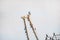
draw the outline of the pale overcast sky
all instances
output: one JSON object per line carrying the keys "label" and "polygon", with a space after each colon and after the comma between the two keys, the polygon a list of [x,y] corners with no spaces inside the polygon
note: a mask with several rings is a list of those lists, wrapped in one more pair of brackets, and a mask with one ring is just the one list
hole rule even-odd
{"label": "pale overcast sky", "polygon": [[[31,17],[30,17],[32,22],[34,26],[35,29],[36,27],[36,30],[35,30],[38,36],[39,40],[44,40],[45,36],[45,34],[52,35],[52,33],[60,33],[59,28],[60,30],[60,0],[0,0],[0,40],[28,40],[26,38],[26,34],[25,33],[23,19],[22,21],[21,16],[28,14],[28,11],[32,12],[31,13]],[[36,40],[34,36],[30,26],[29,25],[28,21],[26,19],[27,23],[26,21],[27,25],[27,27],[29,32],[29,36],[31,40]]]}

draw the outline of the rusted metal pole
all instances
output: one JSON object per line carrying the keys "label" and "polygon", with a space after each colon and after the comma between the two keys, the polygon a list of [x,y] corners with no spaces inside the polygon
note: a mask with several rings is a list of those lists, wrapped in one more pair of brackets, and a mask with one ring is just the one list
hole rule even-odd
{"label": "rusted metal pole", "polygon": [[36,32],[34,30],[33,25],[30,19],[30,12],[28,12],[29,14],[28,13],[27,18],[29,22],[34,34],[37,40],[39,40],[37,34],[36,36]]}
{"label": "rusted metal pole", "polygon": [[24,22],[25,29],[26,37],[27,35],[27,40],[29,40],[29,38],[27,28],[25,20],[25,16],[22,17],[22,18]]}

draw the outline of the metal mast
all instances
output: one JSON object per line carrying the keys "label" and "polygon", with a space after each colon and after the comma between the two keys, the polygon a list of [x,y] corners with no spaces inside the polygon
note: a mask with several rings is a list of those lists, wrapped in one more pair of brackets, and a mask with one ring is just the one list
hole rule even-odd
{"label": "metal mast", "polygon": [[27,40],[29,40],[29,38],[27,28],[25,18],[25,16],[22,16],[24,17],[20,17],[23,19],[25,28],[25,32],[27,37]]}

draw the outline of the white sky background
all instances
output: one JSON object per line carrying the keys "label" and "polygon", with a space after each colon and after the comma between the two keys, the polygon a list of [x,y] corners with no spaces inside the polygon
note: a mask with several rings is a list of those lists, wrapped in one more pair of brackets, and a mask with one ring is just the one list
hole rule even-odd
{"label": "white sky background", "polygon": [[[34,31],[36,31],[39,38],[39,40],[44,40],[45,36],[45,34],[49,34],[47,35],[51,34],[51,36],[53,32],[56,33],[60,33],[59,28],[60,30],[60,0],[0,0],[0,40],[26,40],[26,36],[25,33],[23,19],[22,21],[21,16],[28,14],[28,11],[32,12],[31,13],[31,17],[30,17],[32,22],[34,26],[35,29],[36,27],[36,30]],[[32,31],[29,25],[27,20],[26,19],[29,33],[29,36],[31,40],[35,40],[35,38],[32,32],[30,31]]]}

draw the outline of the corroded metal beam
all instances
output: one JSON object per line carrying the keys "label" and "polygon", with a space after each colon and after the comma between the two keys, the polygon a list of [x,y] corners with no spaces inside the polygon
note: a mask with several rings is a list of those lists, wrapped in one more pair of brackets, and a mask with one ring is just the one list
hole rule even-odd
{"label": "corroded metal beam", "polygon": [[36,31],[35,33],[33,25],[30,19],[30,17],[31,13],[29,12],[28,11],[29,15],[28,13],[27,18],[29,22],[33,32],[37,40],[39,40],[37,34],[36,36]]}
{"label": "corroded metal beam", "polygon": [[25,28],[25,32],[27,37],[27,40],[29,40],[28,32],[26,24],[25,17],[24,15],[23,17],[20,17],[23,19]]}

